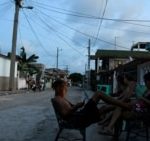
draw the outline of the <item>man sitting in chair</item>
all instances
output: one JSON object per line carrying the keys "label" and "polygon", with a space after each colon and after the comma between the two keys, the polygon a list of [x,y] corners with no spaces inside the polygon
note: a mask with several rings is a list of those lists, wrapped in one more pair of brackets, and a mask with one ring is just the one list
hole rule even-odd
{"label": "man sitting in chair", "polygon": [[[63,119],[67,121],[68,123],[72,124],[73,127],[78,128],[84,128],[88,126],[93,123],[95,123],[101,120],[101,116],[107,112],[108,112],[113,109],[110,108],[106,109],[101,108],[99,109],[98,110],[97,105],[98,101],[101,99],[108,103],[113,104],[117,106],[119,106],[125,109],[126,109],[130,108],[128,104],[126,103],[122,103],[121,101],[117,100],[114,99],[108,96],[107,96],[100,92],[96,92],[93,96],[86,104],[83,102],[78,103],[75,105],[74,105],[65,98],[65,97],[67,93],[67,83],[63,80],[56,80],[53,84],[53,88],[55,91],[55,95],[54,99],[57,109],[57,110]],[[131,91],[133,91],[133,88],[131,88]],[[82,108],[80,111],[78,110],[81,108]]]}

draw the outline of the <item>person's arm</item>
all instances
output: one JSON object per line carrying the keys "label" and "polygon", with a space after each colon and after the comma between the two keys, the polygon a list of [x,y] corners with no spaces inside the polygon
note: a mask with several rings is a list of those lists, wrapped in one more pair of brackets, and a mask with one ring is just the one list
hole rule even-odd
{"label": "person's arm", "polygon": [[143,97],[140,97],[140,99],[144,101],[146,104],[150,106],[150,100],[147,99]]}
{"label": "person's arm", "polygon": [[69,102],[66,103],[66,99],[65,101],[61,99],[58,99],[56,100],[57,104],[57,108],[61,115],[65,118],[66,118],[70,115],[71,115],[75,112],[84,105],[82,104],[84,103],[79,103],[73,106],[69,104],[71,103]]}
{"label": "person's arm", "polygon": [[75,105],[73,107],[75,111],[84,106],[84,102],[80,102]]}
{"label": "person's arm", "polygon": [[101,99],[107,103],[118,106],[123,108],[130,109],[130,108],[129,104],[123,102],[119,100],[112,98],[111,97],[101,93],[102,94],[99,94]]}

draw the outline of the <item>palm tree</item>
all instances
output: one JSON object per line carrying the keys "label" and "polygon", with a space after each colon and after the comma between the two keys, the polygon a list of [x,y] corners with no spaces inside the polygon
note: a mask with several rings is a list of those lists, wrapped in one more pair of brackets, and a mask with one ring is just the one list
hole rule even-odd
{"label": "palm tree", "polygon": [[19,60],[18,67],[19,72],[20,70],[21,75],[25,76],[25,78],[28,74],[32,76],[33,74],[38,73],[39,70],[35,67],[33,63],[37,62],[37,60],[39,57],[34,54],[30,56],[27,58],[26,52],[24,47],[21,47],[21,51],[19,56],[17,56],[18,62]]}

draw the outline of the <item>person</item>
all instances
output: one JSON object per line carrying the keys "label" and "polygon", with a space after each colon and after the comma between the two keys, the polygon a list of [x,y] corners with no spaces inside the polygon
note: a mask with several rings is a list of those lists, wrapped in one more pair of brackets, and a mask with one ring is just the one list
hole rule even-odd
{"label": "person", "polygon": [[145,84],[147,88],[147,89],[143,95],[144,96],[142,96],[137,100],[133,102],[131,100],[130,106],[131,104],[131,106],[130,110],[126,111],[125,112],[122,108],[118,107],[114,110],[112,118],[109,124],[105,129],[104,132],[106,132],[112,134],[113,130],[115,124],[122,115],[124,119],[125,118],[127,119],[134,118],[132,119],[136,118],[147,117],[147,113],[150,113],[150,72],[146,74],[145,73],[144,78]]}
{"label": "person", "polygon": [[[136,82],[134,78],[130,73],[124,73],[126,74],[121,74],[117,76],[117,83],[118,87],[117,96],[119,97],[115,98],[123,102],[128,102],[133,95],[134,95]],[[106,112],[105,118],[101,121],[100,120],[99,125],[102,125],[102,129],[103,127],[104,129],[103,131],[107,133],[107,132],[109,133],[113,132],[111,130],[113,126],[112,124],[116,121],[117,117],[119,117],[121,114],[122,109],[118,107],[116,111],[116,106],[111,104],[112,105],[104,105],[103,108],[108,108],[112,107],[112,112],[111,112],[107,114]]]}
{"label": "person", "polygon": [[123,74],[119,74],[119,76],[118,74],[116,78],[117,82],[117,88],[116,92],[111,94],[112,97],[119,97],[122,93],[124,90],[124,88],[125,90],[127,86],[124,81],[124,75]]}
{"label": "person", "polygon": [[[85,104],[84,102],[80,102],[74,105],[75,104],[73,104],[65,98],[65,97],[67,93],[67,83],[63,80],[59,80],[61,79],[57,80],[53,83],[53,88],[55,91],[55,95],[54,100],[56,104],[57,110],[63,119],[66,120],[75,127],[78,128],[83,128],[88,126],[101,120],[101,116],[107,112],[109,112],[111,109],[104,110],[103,108],[97,108],[97,104],[100,99],[104,100],[104,101],[121,107],[127,109],[129,108],[129,105],[125,103],[123,104],[118,100],[116,100],[107,96],[104,96],[104,94],[100,92],[96,92],[90,100]],[[80,109],[81,108],[83,109]]]}

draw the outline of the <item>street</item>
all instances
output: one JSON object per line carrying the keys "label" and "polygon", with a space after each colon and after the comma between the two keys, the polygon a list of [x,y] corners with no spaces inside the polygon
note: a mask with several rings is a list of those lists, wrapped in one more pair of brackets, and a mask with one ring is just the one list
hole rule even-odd
{"label": "street", "polygon": [[[0,96],[0,141],[50,141],[54,140],[54,138],[58,129],[57,123],[53,109],[50,100],[54,95],[54,91],[52,90],[45,90],[47,91],[39,92],[28,92],[21,94],[15,94],[3,96]],[[81,98],[83,93],[81,89],[79,88],[71,88],[68,93],[68,98],[72,99],[72,101],[79,101]]]}
{"label": "street", "polygon": [[[25,93],[6,95],[0,96],[0,141],[54,141],[56,135],[58,131],[58,126],[57,122],[53,108],[51,104],[51,98],[54,97],[54,91],[49,89],[49,90],[44,91],[40,92],[23,92]],[[101,129],[101,127],[96,124],[93,124],[87,128],[86,131],[86,141],[111,141],[112,137],[106,135],[102,135],[98,133]],[[83,89],[76,87],[70,87],[68,91],[68,93],[67,97],[71,102],[75,103],[80,101],[84,99],[84,94]],[[80,131],[72,130],[64,130],[61,134],[59,140],[60,141],[69,141],[78,140],[82,141],[82,137],[79,132]],[[124,140],[125,134],[124,132],[120,138],[120,140]],[[92,93],[90,91],[89,96],[92,96]],[[133,139],[137,140],[137,137]]]}

